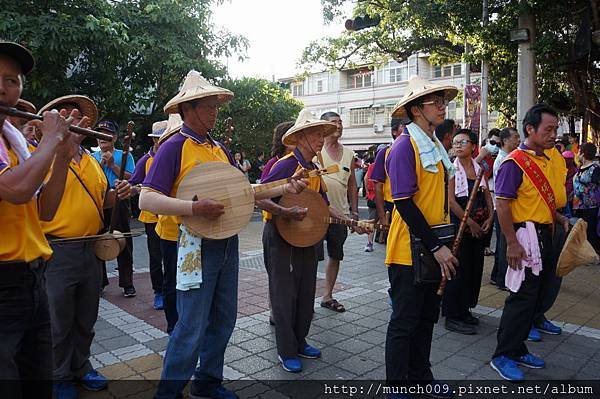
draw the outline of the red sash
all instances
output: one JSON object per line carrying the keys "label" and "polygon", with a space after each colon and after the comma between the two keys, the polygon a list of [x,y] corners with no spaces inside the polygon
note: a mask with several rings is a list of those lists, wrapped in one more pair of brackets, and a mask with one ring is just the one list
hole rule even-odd
{"label": "red sash", "polygon": [[506,158],[511,159],[518,165],[531,181],[548,207],[554,220],[555,217],[556,207],[554,192],[548,180],[541,169],[539,167],[529,156],[525,150],[518,149],[511,152]]}

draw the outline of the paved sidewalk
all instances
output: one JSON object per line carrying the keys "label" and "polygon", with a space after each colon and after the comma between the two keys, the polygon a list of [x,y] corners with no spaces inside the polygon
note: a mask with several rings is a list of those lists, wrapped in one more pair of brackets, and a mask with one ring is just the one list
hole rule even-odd
{"label": "paved sidewalk", "polygon": [[[256,218],[240,235],[240,279],[237,324],[225,356],[225,379],[232,381],[241,398],[317,397],[324,392],[309,392],[308,386],[285,383],[292,380],[383,380],[385,375],[384,358],[385,335],[390,312],[387,296],[388,281],[386,269],[383,264],[384,246],[376,244],[374,253],[364,253],[365,236],[350,235],[345,247],[346,259],[342,264],[335,297],[346,306],[347,312],[339,314],[319,307],[320,297],[315,298],[315,314],[308,342],[322,349],[323,359],[303,361],[304,371],[298,374],[286,373],[279,365],[275,348],[274,329],[268,322],[267,278],[262,259],[261,240],[262,224]],[[134,279],[138,297],[131,299],[123,298],[114,276],[103,297],[92,352],[94,365],[110,379],[135,381],[130,383],[111,382],[107,392],[81,394],[83,398],[123,397],[150,398],[159,375],[168,338],[164,332],[165,325],[163,313],[152,309],[152,298],[145,246],[145,237],[138,237],[134,241],[136,272]],[[549,315],[566,331],[560,336],[544,336],[543,342],[528,344],[530,350],[546,359],[547,369],[525,371],[528,379],[545,380],[600,380],[600,266],[589,266],[575,271],[565,279],[557,303]],[[495,345],[495,337],[505,293],[488,284],[493,257],[487,257],[479,308],[474,310],[482,317],[478,335],[464,336],[446,331],[440,322],[435,327],[431,358],[435,377],[444,380],[498,380],[498,376],[487,364]],[[320,262],[317,296],[322,295],[324,262]]]}

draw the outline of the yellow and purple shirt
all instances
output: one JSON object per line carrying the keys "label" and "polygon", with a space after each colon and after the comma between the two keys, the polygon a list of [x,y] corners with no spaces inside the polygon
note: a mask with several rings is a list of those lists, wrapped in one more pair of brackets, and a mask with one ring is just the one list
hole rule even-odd
{"label": "yellow and purple shirt", "polygon": [[[142,186],[175,198],[180,183],[193,167],[200,163],[211,162],[222,162],[234,165],[233,158],[227,149],[220,143],[214,140],[208,134],[204,137],[197,134],[184,124],[179,132],[175,134],[162,144],[156,153]],[[178,241],[180,217],[159,215],[156,231],[161,239],[172,241]]]}
{"label": "yellow and purple shirt", "polygon": [[[268,175],[261,183],[268,183],[274,181],[291,177],[299,170],[303,168],[308,170],[312,169],[316,169],[316,165],[313,163],[305,160],[300,151],[296,148],[292,152],[281,158],[273,165]],[[322,196],[328,205],[329,203],[326,193],[322,190],[321,181],[321,177],[308,177],[308,188],[321,193]],[[267,212],[263,212],[264,221],[271,219],[272,215]],[[273,202],[278,202],[281,197],[273,198]]]}
{"label": "yellow and purple shirt", "polygon": [[[393,143],[386,161],[386,170],[389,176],[393,201],[411,198],[419,209],[430,226],[448,223],[450,222],[449,216],[446,212],[445,195],[444,167],[442,161],[438,162],[436,173],[426,171],[422,166],[417,145],[408,133],[404,132]],[[393,214],[388,236],[385,264],[412,265],[412,256],[410,244],[410,231],[408,226],[396,210]]]}
{"label": "yellow and purple shirt", "polygon": [[[153,160],[155,154],[151,146],[150,150],[139,159],[135,166],[134,172],[128,182],[133,186],[143,183],[149,170]],[[157,223],[159,216],[155,214],[148,211],[142,210],[139,215],[138,220],[144,223]]]}
{"label": "yellow and purple shirt", "polygon": [[[530,179],[512,159],[506,158],[499,167],[496,179],[496,198],[510,200],[509,204],[512,214],[514,223],[529,221],[542,224],[549,224],[553,222],[553,216],[549,208]],[[567,172],[566,164],[563,157],[556,148],[546,149],[543,153],[537,154],[522,143],[519,149],[527,151],[528,155],[538,166],[542,170],[554,193],[556,209],[563,208],[567,202],[566,188],[565,184]]]}
{"label": "yellow and purple shirt", "polygon": [[391,150],[391,146],[388,146],[384,151],[380,151],[377,153],[372,174],[371,179],[378,182],[383,183],[383,191],[384,201],[388,202],[392,202],[391,183],[385,166],[388,155]]}

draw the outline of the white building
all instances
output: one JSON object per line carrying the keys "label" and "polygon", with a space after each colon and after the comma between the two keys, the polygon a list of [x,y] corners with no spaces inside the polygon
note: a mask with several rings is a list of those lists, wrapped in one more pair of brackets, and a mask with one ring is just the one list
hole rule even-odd
{"label": "white building", "polygon": [[[337,112],[342,117],[344,128],[342,142],[356,150],[365,150],[374,144],[391,142],[390,116],[394,106],[404,94],[409,76],[417,75],[436,83],[454,85],[462,89],[464,85],[464,64],[459,63],[441,66],[433,66],[428,61],[428,56],[421,54],[414,54],[402,63],[391,61],[382,68],[371,69],[367,67],[331,72],[312,73],[303,80],[293,78],[285,78],[278,81],[290,84],[292,95],[303,102],[317,117],[328,111]],[[447,117],[462,125],[463,118],[463,107],[452,101],[448,106]],[[479,83],[480,73],[471,73],[471,83]],[[490,117],[492,123],[495,118],[493,113]],[[490,123],[490,129],[495,124]],[[458,101],[462,105],[462,98]]]}

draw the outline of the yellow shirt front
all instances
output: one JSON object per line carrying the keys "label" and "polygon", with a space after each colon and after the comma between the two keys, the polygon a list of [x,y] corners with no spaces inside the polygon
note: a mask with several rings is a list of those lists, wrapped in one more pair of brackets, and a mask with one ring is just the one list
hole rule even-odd
{"label": "yellow shirt front", "polygon": [[[19,261],[30,262],[39,258],[47,259],[51,256],[52,251],[45,237],[40,224],[37,201],[35,197],[24,204],[16,205],[0,198],[0,237],[2,237],[0,244],[0,262],[12,262]],[[18,165],[18,158],[12,149],[8,149],[9,163],[7,164],[0,161],[0,175],[8,172],[10,168]]]}
{"label": "yellow shirt front", "polygon": [[[148,211],[142,210],[141,210],[139,215],[138,220],[143,223],[157,223],[158,221],[158,215],[155,214]],[[145,171],[146,176],[147,175],[153,160],[153,156],[149,156],[146,160],[144,167]]]}
{"label": "yellow shirt front", "polygon": [[[72,160],[68,169],[63,195],[55,216],[51,222],[41,222],[42,228],[45,234],[62,238],[80,237],[98,234],[103,227],[103,222],[99,213],[103,211],[103,206],[108,186],[108,182],[100,165],[94,158],[84,152],[79,164]],[[91,198],[75,175],[77,174],[91,195]]]}
{"label": "yellow shirt front", "polygon": [[[389,177],[389,175],[386,167],[386,173],[385,180],[383,185],[383,189],[384,201],[389,202],[393,202],[391,187],[391,183]],[[389,146],[386,150],[385,155],[385,159],[387,160],[388,155],[391,150],[391,146]]]}
{"label": "yellow shirt front", "polygon": [[[386,165],[391,183],[393,200],[412,198],[415,204],[420,210],[430,226],[448,223],[450,222],[449,214],[446,213],[444,201],[446,200],[444,176],[444,167],[441,161],[437,164],[437,173],[428,172],[422,167],[417,146],[414,141],[409,135],[402,135],[393,143]],[[396,264],[412,266],[412,257],[410,245],[410,232],[408,226],[402,219],[398,211],[394,211],[388,236],[385,261],[387,265]],[[398,193],[408,192],[408,195]],[[407,184],[411,188],[406,188]]]}
{"label": "yellow shirt front", "polygon": [[[505,185],[502,182],[509,169],[520,168],[513,160],[506,158],[503,162],[498,172],[500,183],[497,187],[496,197],[509,200],[509,204],[512,214],[514,223],[518,223],[529,221],[544,224],[548,224],[553,223],[553,217],[548,207],[533,183],[529,178],[526,173],[520,173],[521,177],[521,182],[517,190],[515,196],[507,192],[511,190],[504,189]],[[548,180],[554,193],[555,199],[556,209],[563,208],[567,202],[566,189],[565,184],[567,172],[566,164],[563,157],[555,147],[544,151],[544,155],[537,156],[533,151],[527,150],[528,155],[542,171]]]}
{"label": "yellow shirt front", "polygon": [[[215,142],[211,138],[201,139],[184,125],[182,131],[170,138],[160,146],[148,171],[143,186],[175,198],[180,183],[193,167],[200,163],[211,162],[222,162],[230,164],[230,159],[221,145]],[[161,239],[172,241],[178,241],[180,217],[159,215],[157,225],[155,230]]]}

